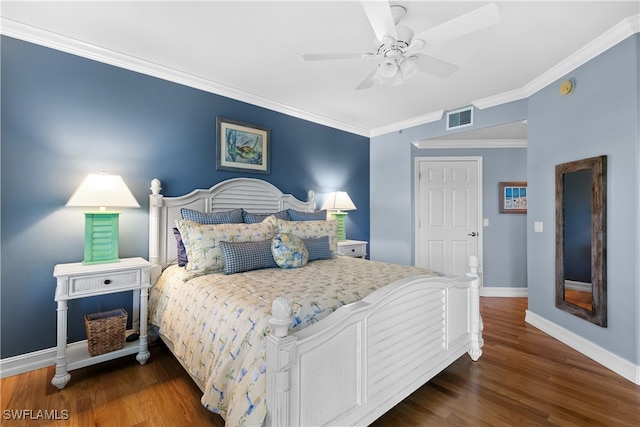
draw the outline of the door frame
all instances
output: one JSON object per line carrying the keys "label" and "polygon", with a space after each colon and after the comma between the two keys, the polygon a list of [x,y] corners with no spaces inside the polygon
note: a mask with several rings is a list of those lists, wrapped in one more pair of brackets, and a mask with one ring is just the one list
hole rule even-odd
{"label": "door frame", "polygon": [[413,264],[416,265],[420,254],[419,225],[420,217],[420,187],[419,183],[420,163],[425,162],[438,162],[475,161],[478,167],[477,169],[478,213],[477,224],[478,234],[478,248],[479,272],[483,273],[483,239],[484,235],[483,222],[483,169],[482,171],[483,160],[483,156],[422,156],[414,158],[414,245],[414,260]]}

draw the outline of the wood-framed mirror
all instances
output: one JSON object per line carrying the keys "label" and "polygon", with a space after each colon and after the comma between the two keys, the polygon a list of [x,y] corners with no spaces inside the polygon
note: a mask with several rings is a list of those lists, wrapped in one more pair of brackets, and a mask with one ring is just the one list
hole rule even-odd
{"label": "wood-framed mirror", "polygon": [[556,307],[603,327],[607,325],[606,281],[606,156],[601,156],[560,164],[555,166],[556,203]]}

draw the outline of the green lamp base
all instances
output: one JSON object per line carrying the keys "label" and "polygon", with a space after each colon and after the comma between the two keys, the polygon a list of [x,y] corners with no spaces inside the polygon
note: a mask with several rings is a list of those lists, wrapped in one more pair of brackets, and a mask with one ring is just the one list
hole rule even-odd
{"label": "green lamp base", "polygon": [[337,241],[342,241],[346,240],[345,218],[348,213],[346,212],[337,211],[335,212],[329,212],[330,217],[338,223],[337,236]]}
{"label": "green lamp base", "polygon": [[119,212],[85,212],[85,228],[84,259],[83,264],[95,264],[119,262],[119,255],[118,251],[119,239]]}

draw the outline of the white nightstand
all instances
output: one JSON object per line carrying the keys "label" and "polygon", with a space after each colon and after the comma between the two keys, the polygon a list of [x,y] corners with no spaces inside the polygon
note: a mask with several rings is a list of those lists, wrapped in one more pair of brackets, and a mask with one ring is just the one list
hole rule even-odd
{"label": "white nightstand", "polygon": [[[57,278],[55,297],[57,304],[57,344],[56,373],[51,383],[59,389],[63,389],[70,379],[69,371],[134,353],[138,353],[136,357],[140,364],[146,363],[150,356],[147,339],[147,301],[150,284],[150,263],[142,258],[128,258],[116,263],[85,265],[81,263],[59,264],[55,266],[53,275]],[[88,351],[87,341],[83,341],[67,345],[67,300],[114,293],[133,290],[132,329],[140,332],[138,341],[124,343],[124,348],[107,353],[91,357]]]}
{"label": "white nightstand", "polygon": [[367,253],[366,252],[366,247],[368,242],[364,241],[350,240],[345,240],[343,241],[338,241],[338,254],[353,257],[365,258]]}

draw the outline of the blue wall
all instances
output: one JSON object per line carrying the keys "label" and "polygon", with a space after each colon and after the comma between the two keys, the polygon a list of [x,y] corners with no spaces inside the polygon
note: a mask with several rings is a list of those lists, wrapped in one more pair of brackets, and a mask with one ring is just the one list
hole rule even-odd
{"label": "blue wall", "polygon": [[[148,198],[150,182],[155,176],[161,180],[164,195],[175,196],[237,176],[266,179],[287,193],[305,200],[309,189],[316,191],[319,207],[329,191],[347,190],[358,209],[348,214],[348,238],[369,240],[369,139],[220,96],[2,36],[1,57],[2,89],[1,148],[1,296],[0,325],[2,358],[56,346],[56,307],[54,300],[55,280],[52,275],[54,264],[80,261],[83,256],[83,216],[81,208],[64,208],[66,202],[86,173],[104,171],[122,175],[140,204],[142,209],[126,209],[121,214],[120,257],[148,256]],[[272,156],[271,175],[247,174],[215,170],[216,116],[262,125],[271,128]],[[83,314],[118,307],[131,308],[131,293],[75,301],[69,305],[69,342],[84,339]]]}
{"label": "blue wall", "polygon": [[[503,181],[526,181],[526,148],[498,149],[416,149],[411,142],[437,137],[446,134],[446,118],[442,120],[406,129],[402,131],[374,137],[371,142],[371,257],[375,259],[407,265],[413,265],[415,255],[413,167],[415,157],[458,156],[483,156],[483,209],[482,216],[489,219],[489,227],[483,229],[483,280],[486,287],[527,287],[526,216],[498,214],[498,182]],[[483,110],[475,110],[474,115],[474,125],[464,130],[479,129],[526,119],[527,109],[526,99]],[[396,218],[392,223],[388,218]]]}
{"label": "blue wall", "polygon": [[[489,226],[478,231],[483,234],[483,286],[489,287],[527,288],[526,238],[526,214],[499,214],[499,183],[503,181],[526,181],[527,171],[526,165],[527,159],[527,148],[510,148],[486,149],[413,149],[413,157],[440,157],[473,156],[482,157],[483,207],[482,218],[489,219]],[[415,248],[415,238],[413,243]]]}
{"label": "blue wall", "polygon": [[[593,342],[612,353],[638,365],[640,361],[640,280],[638,274],[640,254],[640,104],[640,65],[640,34],[632,36],[530,97],[528,124],[528,180],[529,184],[528,239],[528,260],[529,310],[539,316]],[[555,196],[555,165],[601,155],[607,155],[607,239],[606,244],[608,321],[605,329],[555,308]],[[569,96],[560,96],[558,89],[560,82],[566,78],[576,79],[576,90]],[[533,221],[543,221],[545,233],[533,233]]]}
{"label": "blue wall", "polygon": [[[485,264],[489,263],[493,253],[522,265],[525,258],[529,303],[529,311],[595,344],[617,356],[639,365],[640,359],[640,196],[640,35],[635,34],[577,69],[565,78],[573,78],[577,81],[575,92],[562,98],[558,90],[561,79],[542,89],[527,99],[475,112],[473,129],[508,123],[523,119],[528,119],[528,146],[526,153],[526,180],[528,184],[528,212],[525,225],[516,222],[522,218],[510,218],[508,238],[503,242],[485,233],[484,248]],[[603,155],[608,155],[607,214],[607,284],[608,328],[601,328],[555,308],[555,164]],[[445,133],[443,120],[371,138],[371,258],[406,264],[413,262],[413,225],[412,158],[417,153],[410,148],[410,142],[439,136]],[[486,286],[502,286],[502,279],[487,265],[484,279]],[[448,150],[445,155],[472,155],[472,151]],[[544,222],[544,233],[534,233],[534,221]],[[485,218],[495,204],[487,199],[485,193]],[[514,236],[522,236],[525,226],[526,250]],[[504,285],[520,287],[519,281]],[[490,154],[484,152],[485,165]],[[432,155],[435,150],[420,150]]]}

